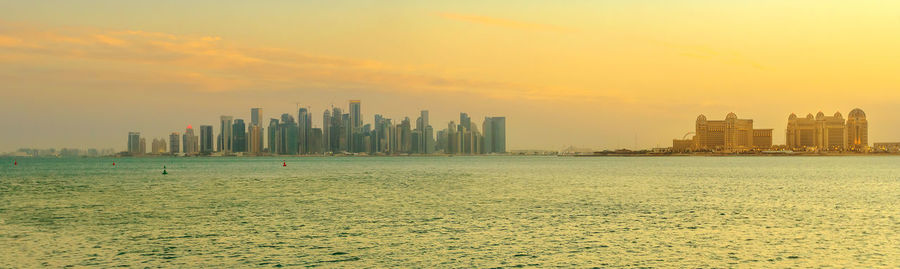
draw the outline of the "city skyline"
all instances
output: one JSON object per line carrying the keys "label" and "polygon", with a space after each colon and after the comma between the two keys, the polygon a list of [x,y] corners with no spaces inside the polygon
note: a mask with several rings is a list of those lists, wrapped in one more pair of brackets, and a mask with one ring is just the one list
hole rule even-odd
{"label": "city skyline", "polygon": [[[660,4],[630,1],[493,3],[393,1],[389,2],[339,1],[326,5],[313,2],[272,2],[264,5],[226,0],[213,4],[191,1],[138,1],[116,2],[90,0],[75,2],[0,1],[0,78],[4,83],[0,90],[0,125],[11,127],[0,130],[0,153],[23,147],[56,148],[68,147],[102,148],[131,129],[178,130],[193,122],[219,126],[218,121],[205,123],[222,115],[243,115],[245,107],[260,107],[270,111],[294,111],[295,103],[312,104],[313,124],[321,121],[320,111],[351,98],[366,100],[367,106],[394,120],[427,108],[435,122],[448,122],[465,110],[474,118],[500,114],[520,120],[509,122],[511,149],[561,149],[571,145],[598,149],[649,148],[671,144],[672,135],[682,131],[684,119],[693,119],[698,112],[721,116],[733,111],[752,116],[759,126],[782,127],[785,111],[841,111],[849,107],[863,107],[880,124],[868,131],[870,141],[900,141],[900,126],[888,123],[900,119],[897,73],[900,69],[900,38],[890,34],[900,29],[900,22],[895,13],[900,3],[872,1],[711,1],[691,0]],[[773,141],[784,141],[785,132],[773,132]],[[162,138],[169,133],[151,131],[144,134]]]}
{"label": "city skyline", "polygon": [[249,126],[240,116],[220,115],[218,133],[209,125],[200,125],[200,137],[198,143],[190,124],[180,137],[177,131],[169,134],[167,138],[152,138],[150,152],[145,147],[146,136],[141,136],[141,131],[129,131],[125,153],[132,156],[151,155],[239,155],[260,156],[285,155],[362,154],[394,155],[399,154],[461,154],[470,155],[507,153],[506,117],[499,116],[485,117],[480,127],[470,118],[468,113],[461,112],[457,121],[448,122],[447,127],[436,132],[430,121],[429,110],[421,110],[413,126],[408,116],[396,121],[376,113],[371,122],[366,122],[361,99],[349,100],[348,113],[334,106],[322,112],[322,128],[312,124],[313,114],[309,109],[298,104],[296,118],[289,113],[284,113],[279,117],[271,117],[267,129],[262,124],[265,113],[263,108],[251,108]]}

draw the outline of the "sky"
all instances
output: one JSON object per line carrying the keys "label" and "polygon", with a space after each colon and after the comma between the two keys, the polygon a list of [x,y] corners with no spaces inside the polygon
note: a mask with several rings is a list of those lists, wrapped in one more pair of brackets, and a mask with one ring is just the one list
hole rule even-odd
{"label": "sky", "polygon": [[599,149],[671,146],[671,140],[692,131],[698,114],[721,120],[729,112],[754,120],[754,128],[774,128],[774,144],[783,144],[788,114],[848,112],[859,107],[868,115],[870,143],[900,141],[900,25],[900,1],[761,0],[703,1],[699,0],[559,1],[273,1],[174,1],[166,0],[144,1],[16,1],[0,0],[0,149],[3,153],[24,147],[125,148],[128,131],[139,131],[147,138],[162,138],[189,125],[217,125],[220,114],[250,120],[250,107],[263,107],[265,119],[296,112],[299,105],[313,111],[313,125],[321,126],[322,111],[333,105],[347,110],[349,99],[361,99],[364,122],[371,123],[376,113],[397,121],[407,116],[414,120],[420,109],[430,109],[432,126],[440,130],[465,111],[479,124],[485,116],[506,116],[508,149],[561,149],[570,145]]}

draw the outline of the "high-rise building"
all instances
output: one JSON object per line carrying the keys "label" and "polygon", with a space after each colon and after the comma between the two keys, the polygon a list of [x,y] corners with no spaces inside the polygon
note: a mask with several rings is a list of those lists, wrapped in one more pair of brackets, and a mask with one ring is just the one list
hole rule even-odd
{"label": "high-rise building", "polygon": [[279,119],[271,118],[268,127],[268,135],[267,139],[268,145],[268,152],[272,154],[277,154],[278,152],[278,133]]}
{"label": "high-rise building", "polygon": [[200,125],[200,135],[199,139],[200,141],[200,145],[199,152],[204,154],[208,154],[212,153],[214,149],[213,144],[214,144],[213,131],[213,126],[209,125]]}
{"label": "high-rise building", "polygon": [[154,154],[162,154],[166,152],[167,145],[166,144],[165,139],[159,138],[161,139],[154,138],[151,143],[151,153]]}
{"label": "high-rise building", "polygon": [[141,138],[139,132],[129,132],[128,137],[127,152],[133,155],[137,155],[142,153],[138,152],[140,151],[140,142]]}
{"label": "high-rise building", "polygon": [[350,119],[350,113],[346,113],[341,115],[341,121],[342,125],[341,128],[342,134],[340,143],[341,151],[346,152],[352,152],[352,141],[353,137],[352,132],[353,128],[352,127],[352,122]]}
{"label": "high-rise building", "polygon": [[220,119],[221,126],[220,129],[220,134],[221,136],[219,150],[228,153],[233,152],[233,117],[231,116],[221,116]]}
{"label": "high-rise building", "polygon": [[398,127],[398,136],[399,142],[398,144],[399,152],[406,153],[413,153],[412,148],[413,144],[415,144],[411,136],[412,132],[410,120],[407,116],[401,122]]}
{"label": "high-rise building", "polygon": [[309,137],[311,132],[312,127],[311,122],[311,115],[307,108],[299,108],[298,113],[298,146],[300,154],[307,154],[311,152],[310,149]]}
{"label": "high-rise building", "polygon": [[261,142],[263,139],[262,133],[262,129],[259,125],[255,124],[251,124],[248,129],[247,134],[248,134],[247,143],[249,147],[247,152],[257,155],[261,154],[263,151]]}
{"label": "high-rise building", "polygon": [[345,141],[343,117],[342,111],[340,108],[334,107],[331,116],[331,121],[329,135],[329,142],[331,145],[330,151],[336,153],[343,151],[346,149],[344,140]]}
{"label": "high-rise building", "polygon": [[[264,150],[265,146],[264,141],[265,133],[265,129],[263,125],[263,108],[251,108],[251,122],[247,129],[256,130],[251,133],[253,134],[248,134],[248,137],[251,137],[250,140],[257,141],[252,144],[257,146],[250,146],[249,149],[250,153],[259,154]],[[257,139],[253,139],[254,134]],[[254,128],[255,125],[259,128]]]}
{"label": "high-rise building", "polygon": [[361,100],[349,100],[349,118],[350,124],[347,135],[348,144],[348,148],[350,152],[362,152],[362,145],[360,145],[361,139],[359,135],[362,125],[361,104]]}
{"label": "high-rise building", "polygon": [[146,139],[143,137],[141,137],[139,142],[139,146],[138,155],[146,154],[147,150],[146,149]]}
{"label": "high-rise building", "polygon": [[180,136],[178,132],[172,132],[169,137],[169,152],[173,154],[179,153],[180,149],[180,145],[179,140],[180,142]]}
{"label": "high-rise building", "polygon": [[494,153],[493,148],[494,150],[493,142],[494,132],[493,123],[490,117],[485,117],[482,126],[483,132],[482,151],[479,153],[486,154]]}
{"label": "high-rise building", "polygon": [[283,114],[281,123],[278,126],[278,131],[276,135],[276,146],[278,149],[278,154],[287,155],[298,155],[298,127],[293,117],[289,114]]}
{"label": "high-rise building", "polygon": [[847,125],[847,144],[850,150],[860,151],[868,148],[868,134],[867,130],[868,126],[867,122],[866,115],[861,109],[855,108],[848,114]]}
{"label": "high-rise building", "polygon": [[322,153],[326,152],[331,151],[330,134],[332,120],[331,118],[331,114],[330,110],[326,109],[323,113],[322,139]]}
{"label": "high-rise building", "polygon": [[482,145],[484,153],[506,153],[505,117],[486,117],[482,125],[484,133]]}
{"label": "high-rise building", "polygon": [[310,132],[309,141],[310,148],[308,154],[319,154],[323,153],[323,129],[319,128],[312,128]]}
{"label": "high-rise building", "polygon": [[460,113],[460,119],[458,127],[461,128],[465,128],[471,130],[471,120],[467,113]]}
{"label": "high-rise building", "polygon": [[232,125],[232,148],[233,152],[247,152],[248,141],[246,131],[246,125],[242,119],[235,119]]}
{"label": "high-rise building", "polygon": [[426,131],[432,127],[429,124],[429,114],[428,110],[422,110],[420,116],[417,120],[416,125],[416,129],[419,133],[418,136],[418,140],[415,142],[418,144],[417,149],[418,149],[417,153],[426,154],[433,153],[434,147],[434,137],[432,132]]}
{"label": "high-rise building", "polygon": [[188,155],[195,154],[199,152],[199,137],[195,135],[191,125],[189,125],[186,129],[184,134],[182,136],[182,144],[183,152]]}

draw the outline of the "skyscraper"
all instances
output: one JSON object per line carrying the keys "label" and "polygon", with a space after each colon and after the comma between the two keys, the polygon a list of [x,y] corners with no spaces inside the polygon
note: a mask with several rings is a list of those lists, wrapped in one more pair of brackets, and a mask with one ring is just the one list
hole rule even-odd
{"label": "skyscraper", "polygon": [[180,145],[179,140],[180,142],[180,137],[179,133],[175,132],[172,132],[169,137],[169,152],[173,154],[179,153],[180,149]]}
{"label": "skyscraper", "polygon": [[483,153],[506,153],[506,147],[505,122],[505,117],[486,117],[483,124],[483,129],[484,133],[483,140]]}
{"label": "skyscraper", "polygon": [[[249,140],[257,141],[253,144],[257,146],[250,146],[249,149],[250,152],[257,154],[261,153],[265,147],[264,143],[265,139],[263,121],[263,108],[251,108],[251,123],[247,129],[255,130],[253,132],[257,139],[253,139],[253,135],[247,135],[252,138]],[[255,125],[259,128],[254,128]]]}
{"label": "skyscraper", "polygon": [[248,152],[253,154],[258,155],[262,153],[262,145],[261,143],[263,139],[262,134],[262,129],[259,125],[255,124],[251,124],[248,128],[247,135],[248,133],[247,140],[248,148]]}
{"label": "skyscraper", "polygon": [[505,117],[493,117],[492,120],[493,121],[492,126],[494,128],[493,133],[494,134],[493,139],[494,139],[492,143],[494,148],[495,153],[507,153],[506,144],[506,124]]}
{"label": "skyscraper", "polygon": [[224,152],[228,153],[233,152],[233,117],[231,116],[221,116],[220,119],[221,126],[220,131],[221,138],[220,145],[219,149]]}
{"label": "skyscraper", "polygon": [[322,153],[326,152],[331,151],[330,135],[331,123],[332,122],[330,110],[326,109],[323,113],[322,139]]}
{"label": "skyscraper", "polygon": [[471,118],[466,114],[468,113],[460,113],[460,118],[459,125],[457,125],[461,128],[465,128],[469,130],[471,130]]}
{"label": "skyscraper", "polygon": [[278,149],[278,154],[287,155],[294,155],[298,154],[298,127],[293,117],[289,114],[283,114],[281,123],[278,126],[278,132],[276,135],[276,142]]}
{"label": "skyscraper", "polygon": [[362,152],[362,145],[359,145],[361,141],[358,134],[362,125],[361,104],[361,100],[349,100],[349,112],[350,128],[347,135],[348,135],[349,151],[354,152]]}
{"label": "skyscraper", "polygon": [[493,152],[493,140],[494,134],[493,123],[490,117],[485,117],[482,126],[483,131],[482,150],[480,153],[485,154],[489,154]]}
{"label": "skyscraper", "polygon": [[246,127],[244,121],[241,119],[235,119],[232,125],[232,148],[233,152],[247,152],[247,144],[248,146],[246,131]]}
{"label": "skyscraper", "polygon": [[312,129],[311,122],[311,115],[307,108],[299,108],[298,113],[298,146],[300,154],[307,154],[311,152],[310,149],[309,137]]}
{"label": "skyscraper", "polygon": [[161,154],[165,153],[167,149],[167,145],[165,141],[165,139],[161,138],[160,139],[154,138],[151,143],[151,154]]}
{"label": "skyscraper", "polygon": [[272,154],[278,154],[277,142],[278,138],[277,132],[278,134],[279,119],[271,118],[268,127],[268,135],[267,139],[268,145],[268,152]]}
{"label": "skyscraper", "polygon": [[201,153],[208,154],[212,153],[214,148],[213,147],[214,140],[213,135],[213,126],[209,125],[200,125],[200,148],[199,150]]}
{"label": "skyscraper", "polygon": [[196,154],[199,150],[199,139],[194,133],[192,126],[189,125],[186,129],[185,132],[182,136],[182,146],[184,154]]}
{"label": "skyscraper", "polygon": [[140,133],[138,132],[128,132],[128,137],[127,152],[133,155],[138,155],[140,150]]}
{"label": "skyscraper", "polygon": [[330,151],[335,153],[339,153],[344,149],[344,145],[342,145],[344,138],[343,131],[343,121],[342,112],[340,108],[334,107],[331,116],[331,122],[329,134],[329,142],[331,145]]}
{"label": "skyscraper", "polygon": [[418,144],[417,149],[418,149],[417,153],[425,154],[432,153],[434,149],[434,137],[432,131],[426,131],[432,127],[429,124],[429,110],[423,110],[420,112],[420,116],[417,120],[416,125],[416,129],[418,132],[418,140],[415,142]]}

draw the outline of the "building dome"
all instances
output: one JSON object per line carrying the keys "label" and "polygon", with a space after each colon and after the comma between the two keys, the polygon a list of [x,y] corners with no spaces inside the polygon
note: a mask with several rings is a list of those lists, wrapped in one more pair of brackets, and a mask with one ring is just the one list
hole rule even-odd
{"label": "building dome", "polygon": [[789,117],[789,120],[795,120],[797,117],[798,116],[794,113],[791,113]]}
{"label": "building dome", "polygon": [[814,119],[814,116],[810,113],[805,117],[808,119]]}
{"label": "building dome", "polygon": [[696,121],[699,122],[706,122],[707,120],[708,119],[704,116],[706,115],[701,114],[697,117]]}
{"label": "building dome", "polygon": [[833,116],[833,117],[838,118],[842,118],[842,114],[838,111],[839,112],[835,112]]}
{"label": "building dome", "polygon": [[825,116],[823,112],[821,111],[819,111],[816,115],[816,119],[823,119]]}
{"label": "building dome", "polygon": [[852,110],[848,115],[849,118],[865,118],[866,116],[864,112],[860,109],[858,108],[856,108]]}
{"label": "building dome", "polygon": [[726,119],[737,119],[737,118],[736,114],[732,112],[733,113],[728,113],[726,117]]}

